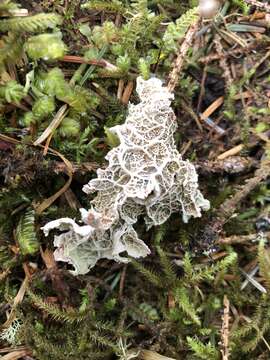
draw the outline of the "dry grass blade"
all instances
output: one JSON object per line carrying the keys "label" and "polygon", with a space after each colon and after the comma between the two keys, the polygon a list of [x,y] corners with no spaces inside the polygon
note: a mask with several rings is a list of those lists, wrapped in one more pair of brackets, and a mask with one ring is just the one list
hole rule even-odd
{"label": "dry grass blade", "polygon": [[236,33],[234,33],[228,30],[220,29],[219,30],[220,35],[225,39],[223,40],[230,42],[234,42],[240,45],[241,47],[246,48],[247,48],[248,44],[247,41],[246,41],[239,36],[236,35]]}
{"label": "dry grass blade", "polygon": [[28,276],[26,276],[22,283],[18,292],[14,299],[13,304],[14,308],[15,307],[22,302],[23,299],[28,286],[29,279]]}
{"label": "dry grass blade", "polygon": [[254,277],[258,271],[259,270],[259,266],[258,265],[249,273],[247,273],[243,270],[241,268],[239,269],[241,272],[246,278],[246,280],[242,283],[241,288],[241,290],[244,290],[246,286],[250,283],[262,293],[267,293],[267,291],[258,281],[254,279]]}
{"label": "dry grass blade", "polygon": [[125,89],[124,89],[121,101],[123,104],[127,105],[129,101],[131,95],[134,87],[134,85],[133,81],[129,81]]}
{"label": "dry grass blade", "polygon": [[201,114],[201,119],[204,120],[206,120],[217,108],[221,106],[224,101],[224,97],[222,96],[218,98]]}
{"label": "dry grass blade", "polygon": [[[15,310],[18,304],[20,304],[23,300],[24,296],[28,286],[29,281],[29,277],[26,271],[25,272],[25,277],[21,285],[19,290],[14,298],[13,303],[11,307],[11,311],[9,313],[7,317],[7,319],[3,325],[3,327],[9,327],[16,317]],[[26,266],[23,267],[26,268]]]}
{"label": "dry grass blade", "polygon": [[117,99],[121,100],[124,88],[124,80],[122,79],[120,79],[118,85],[117,95]]}
{"label": "dry grass blade", "polygon": [[0,281],[4,280],[10,273],[10,269],[7,269],[3,271],[0,273]]}
{"label": "dry grass blade", "polygon": [[224,160],[224,159],[229,157],[232,156],[236,155],[241,152],[244,147],[244,145],[242,144],[240,144],[236,146],[221,154],[216,158],[219,160]]}
{"label": "dry grass blade", "polygon": [[53,132],[60,124],[61,122],[64,118],[67,113],[67,108],[69,107],[65,104],[59,109],[55,116],[53,120],[40,136],[34,143],[35,146],[42,144]]}
{"label": "dry grass blade", "polygon": [[20,141],[11,137],[1,134],[0,135],[0,139],[7,142],[11,143],[15,145],[15,144],[19,144],[20,142]]}
{"label": "dry grass blade", "polygon": [[148,350],[142,350],[139,355],[139,359],[144,360],[175,360],[174,358],[170,358],[159,354],[156,352]]}
{"label": "dry grass blade", "polygon": [[59,197],[68,189],[70,185],[72,180],[73,170],[72,165],[69,160],[66,159],[62,154],[57,151],[50,148],[49,147],[49,152],[54,155],[60,157],[65,164],[67,169],[67,173],[69,177],[68,181],[66,182],[64,186],[53,195],[50,197],[44,200],[36,209],[36,214],[40,214],[47,208]]}
{"label": "dry grass blade", "polygon": [[44,252],[42,248],[40,248],[40,253],[43,261],[47,269],[52,269],[56,267],[56,262],[54,258],[53,253],[51,250],[47,249],[46,248]]}
{"label": "dry grass blade", "polygon": [[30,351],[26,349],[25,350],[21,350],[13,351],[8,354],[5,355],[1,357],[1,360],[14,360],[21,359],[21,358],[30,354],[31,354],[31,351]]}
{"label": "dry grass blade", "polygon": [[[0,348],[0,354],[1,354],[8,353],[16,351],[28,351],[28,353],[30,353],[30,349],[25,346],[21,345],[22,346],[14,346],[4,347]],[[0,357],[1,360],[2,360],[2,357],[1,356],[4,356],[2,355],[0,355]]]}
{"label": "dry grass blade", "polygon": [[112,71],[116,71],[117,69],[118,68],[114,65],[103,59],[97,60],[87,60],[84,58],[79,56],[71,55],[65,55],[60,61],[71,63],[87,64],[94,65],[106,68],[108,70]]}

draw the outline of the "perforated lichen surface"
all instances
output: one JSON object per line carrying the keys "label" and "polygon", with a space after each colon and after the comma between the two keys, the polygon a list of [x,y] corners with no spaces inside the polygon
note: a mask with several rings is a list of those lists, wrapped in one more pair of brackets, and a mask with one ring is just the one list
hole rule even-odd
{"label": "perforated lichen surface", "polygon": [[118,261],[128,261],[119,254],[124,252],[133,257],[146,256],[150,251],[144,242],[140,240],[133,226],[137,221],[139,216],[143,216],[148,230],[151,226],[163,224],[173,212],[181,212],[183,221],[187,222],[190,217],[201,217],[201,210],[209,210],[209,203],[198,189],[198,177],[194,167],[189,161],[183,161],[175,145],[174,136],[177,126],[175,116],[171,106],[173,96],[158,78],[152,78],[146,81],[138,77],[137,84],[137,92],[141,101],[136,105],[130,104],[128,115],[124,124],[109,129],[118,136],[120,144],[109,152],[106,157],[109,163],[106,169],[98,169],[96,178],[83,187],[83,191],[89,194],[96,193],[96,197],[91,202],[90,210],[81,210],[84,226],[80,226],[68,218],[56,220],[49,223],[43,228],[46,235],[53,227],[68,231],[56,237],[54,243],[57,248],[55,255],[56,260],[67,261],[75,267],[74,274],[84,274],[101,258],[114,259]]}

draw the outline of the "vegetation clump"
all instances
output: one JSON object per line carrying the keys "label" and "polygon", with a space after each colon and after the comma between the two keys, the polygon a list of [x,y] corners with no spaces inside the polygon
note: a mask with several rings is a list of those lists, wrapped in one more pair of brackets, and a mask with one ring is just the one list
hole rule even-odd
{"label": "vegetation clump", "polygon": [[[155,359],[161,358],[196,360],[268,359],[270,346],[269,207],[269,35],[269,6],[266,2],[233,0],[214,1],[209,8],[202,0],[156,0],[26,1],[0,0],[0,333],[1,357],[26,360],[97,359]],[[62,233],[45,237],[41,228],[58,228],[59,222],[61,218]],[[77,217],[80,208],[89,209],[89,201],[92,209],[83,213],[84,226]],[[121,254],[125,262],[113,262]],[[74,264],[79,276],[70,273]],[[147,254],[143,260],[133,258]],[[86,233],[91,229],[91,241]]]}

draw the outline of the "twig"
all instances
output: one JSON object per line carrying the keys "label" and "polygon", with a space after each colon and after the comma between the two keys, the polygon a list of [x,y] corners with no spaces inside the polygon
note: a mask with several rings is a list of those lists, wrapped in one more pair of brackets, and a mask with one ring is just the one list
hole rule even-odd
{"label": "twig", "polygon": [[43,152],[43,156],[47,156],[46,155],[48,151],[49,146],[53,135],[53,130],[50,135],[47,137],[45,145]]}
{"label": "twig", "polygon": [[206,175],[210,173],[218,173],[222,174],[226,173],[231,174],[237,174],[245,172],[257,166],[257,162],[253,159],[239,156],[230,156],[223,160],[206,160],[199,162],[195,165],[199,172]]}
{"label": "twig", "polygon": [[213,130],[217,132],[220,136],[222,136],[227,132],[224,129],[219,126],[209,117],[206,117],[202,115],[204,114],[200,114],[201,118],[205,123],[207,126],[211,128],[211,130]]}
{"label": "twig", "polygon": [[270,12],[270,5],[265,3],[260,2],[256,0],[244,0],[248,3],[252,5]]}
{"label": "twig", "polygon": [[4,280],[7,276],[8,275],[10,274],[10,270],[8,267],[7,269],[1,272],[0,275],[0,281]]}
{"label": "twig", "polygon": [[15,319],[16,317],[16,312],[15,312],[18,305],[22,302],[30,280],[31,276],[29,273],[26,263],[24,263],[23,266],[25,274],[25,277],[19,289],[19,290],[13,300],[13,302],[11,305],[11,310],[7,316],[7,319],[3,325],[3,327],[9,327]]}
{"label": "twig", "polygon": [[[102,168],[103,166],[95,162],[84,162],[80,164],[76,163],[71,163],[73,171],[73,173],[77,173],[76,172],[81,174],[88,173],[92,171],[96,171],[97,169],[101,167]],[[55,162],[53,170],[57,173],[67,173],[67,169],[65,163],[56,161],[58,162]]]}
{"label": "twig", "polygon": [[225,132],[225,130],[220,127],[211,120],[210,115],[217,110],[217,108],[221,106],[224,101],[224,97],[222,96],[221,96],[214,101],[201,115],[200,113],[200,119],[206,123],[211,129],[215,130],[218,134],[223,135]]}
{"label": "twig", "polygon": [[131,95],[134,87],[134,85],[133,81],[129,81],[124,90],[121,101],[123,104],[127,105],[129,101]]}
{"label": "twig", "polygon": [[125,264],[122,271],[120,280],[119,289],[119,299],[121,300],[123,296],[124,286],[126,275],[127,268],[127,264]]}
{"label": "twig", "polygon": [[64,194],[64,196],[69,205],[71,209],[77,210],[81,208],[82,208],[82,206],[76,196],[74,192],[73,192],[70,187],[69,190],[68,188]]}
{"label": "twig", "polygon": [[[228,245],[237,244],[241,244],[245,243],[258,241],[258,234],[254,233],[256,234],[242,235],[235,235],[228,237],[219,239],[217,243],[219,244]],[[270,232],[265,232],[264,234],[266,238],[268,238],[270,241]]]}
{"label": "twig", "polygon": [[223,225],[232,215],[237,207],[259,183],[267,178],[270,174],[270,160],[265,160],[267,161],[262,161],[261,166],[255,173],[255,177],[249,179],[240,191],[239,191],[231,198],[227,200],[223,203],[219,209],[219,219]]}
{"label": "twig", "polygon": [[181,100],[180,98],[180,103],[182,108],[187,112],[188,112],[191,117],[195,120],[197,126],[202,133],[203,129],[203,128],[200,122],[200,120],[196,113],[195,113],[191,107],[186,104],[186,103],[183,99]]}
{"label": "twig", "polygon": [[167,87],[170,92],[173,92],[175,88],[177,85],[179,79],[179,75],[181,70],[187,53],[192,44],[194,37],[198,28],[199,20],[190,26],[185,36],[185,38],[179,50],[179,52],[174,64],[173,68],[168,77],[168,83]]}
{"label": "twig", "polygon": [[208,55],[204,57],[201,57],[201,58],[197,60],[202,63],[207,63],[224,58],[225,59],[229,57],[233,57],[239,55],[243,55],[248,53],[255,49],[264,45],[266,46],[270,43],[269,42],[264,40],[261,42],[259,42],[256,40],[251,43],[246,46],[248,47],[243,48],[243,47],[230,50],[226,52],[222,52],[222,54],[216,54],[218,53]]}
{"label": "twig", "polygon": [[223,72],[223,77],[225,81],[226,85],[226,88],[229,89],[229,88],[233,82],[233,78],[232,77],[231,72],[227,63],[227,59],[224,57],[222,57],[223,53],[223,49],[221,41],[221,38],[217,33],[214,40],[215,47],[218,54],[220,56],[219,61],[220,67],[222,68]]}
{"label": "twig", "polygon": [[217,108],[221,106],[224,101],[224,97],[222,96],[218,98],[201,114],[201,119],[204,120],[214,113],[217,109]]}
{"label": "twig", "polygon": [[[0,348],[0,354],[11,352],[18,351],[28,350],[30,353],[30,349],[23,345],[19,346],[5,347]],[[0,358],[2,360],[1,355]]]}
{"label": "twig", "polygon": [[43,250],[41,246],[40,248],[40,253],[43,261],[48,271],[48,274],[52,282],[52,286],[57,295],[58,298],[61,304],[69,297],[69,288],[67,284],[64,280],[61,273],[58,268],[55,260],[52,251],[48,249]]}
{"label": "twig", "polygon": [[242,144],[240,144],[236,146],[221,154],[216,158],[219,160],[223,160],[228,157],[236,155],[241,152],[244,147],[244,145]]}
{"label": "twig", "polygon": [[177,360],[172,358],[171,358],[161,355],[156,352],[148,350],[142,350],[139,354],[139,359],[144,360]]}
{"label": "twig", "polygon": [[184,143],[180,151],[181,155],[184,156],[184,155],[190,147],[192,144],[192,140],[190,140],[186,143]]}
{"label": "twig", "polygon": [[229,314],[230,304],[229,300],[225,294],[224,296],[224,302],[223,300],[224,307],[224,311],[222,319],[221,339],[221,345],[222,347],[221,352],[222,356],[222,360],[228,360],[229,358],[229,321],[230,317]]}
{"label": "twig", "polygon": [[24,356],[31,354],[31,351],[26,349],[27,350],[22,350],[14,351],[1,357],[1,360],[15,360],[20,359]]}
{"label": "twig", "polygon": [[201,111],[201,106],[203,98],[203,97],[205,94],[205,84],[207,76],[207,67],[205,64],[203,71],[200,87],[200,91],[197,106],[197,113]]}
{"label": "twig", "polygon": [[219,234],[220,234],[225,224],[231,217],[234,213],[239,205],[259,183],[265,180],[270,174],[270,160],[266,160],[261,162],[260,168],[255,172],[255,176],[247,180],[246,184],[235,195],[224,202],[216,211],[217,215],[215,219],[208,224],[204,229],[200,238],[202,247],[206,245],[208,246],[218,241]]}
{"label": "twig", "polygon": [[117,99],[119,99],[119,101],[122,97],[123,92],[124,88],[124,80],[122,79],[120,79],[118,85],[117,95]]}
{"label": "twig", "polygon": [[13,306],[14,308],[19,304],[21,303],[24,297],[26,290],[28,286],[29,280],[29,276],[27,275],[26,274],[25,278],[22,283],[18,292],[15,297],[13,301]]}

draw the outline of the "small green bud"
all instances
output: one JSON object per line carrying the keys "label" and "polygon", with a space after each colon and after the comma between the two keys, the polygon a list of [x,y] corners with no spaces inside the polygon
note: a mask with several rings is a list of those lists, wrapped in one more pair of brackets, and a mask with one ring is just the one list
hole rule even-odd
{"label": "small green bud", "polygon": [[80,130],[80,124],[78,121],[68,117],[67,117],[63,119],[59,128],[59,132],[61,136],[69,138],[70,137],[75,137],[79,134]]}
{"label": "small green bud", "polygon": [[84,57],[85,59],[90,60],[96,60],[98,58],[99,54],[99,52],[97,48],[92,47],[92,48],[89,49],[85,52]]}
{"label": "small green bud", "polygon": [[6,102],[10,103],[13,102],[18,104],[25,95],[24,88],[23,86],[18,83],[14,80],[9,80],[5,85],[1,85],[0,88],[0,97],[4,98]]}
{"label": "small green bud", "polygon": [[29,112],[26,112],[21,120],[23,126],[28,127],[33,123],[35,122],[35,119],[33,114],[30,110]]}
{"label": "small green bud", "polygon": [[138,64],[138,66],[140,73],[144,80],[148,80],[150,76],[150,63],[145,60],[144,58],[140,58]]}
{"label": "small green bud", "polygon": [[67,49],[64,43],[61,38],[61,33],[53,33],[51,34],[43,34],[31,37],[27,41],[25,45],[25,49],[29,57],[35,60],[41,59],[48,60],[54,60],[63,57]]}
{"label": "small green bud", "polygon": [[53,97],[48,96],[44,96],[40,98],[34,103],[32,110],[34,115],[34,116],[37,121],[43,119],[52,113],[55,109],[55,102]]}
{"label": "small green bud", "polygon": [[117,39],[117,28],[113,22],[107,21],[103,23],[103,26],[95,26],[93,30],[92,40],[99,49],[105,45],[109,45]]}
{"label": "small green bud", "polygon": [[117,59],[116,63],[120,71],[124,73],[128,72],[128,69],[129,71],[131,65],[131,61],[127,54],[123,55],[125,56],[119,56]]}
{"label": "small green bud", "polygon": [[89,25],[87,24],[83,24],[79,26],[79,30],[81,34],[85,36],[88,40],[90,43],[91,39],[91,29]]}
{"label": "small green bud", "polygon": [[51,96],[55,96],[59,88],[61,88],[64,83],[65,85],[65,81],[63,72],[58,68],[53,68],[47,73],[43,72],[39,73],[37,77],[36,78],[35,85],[38,89],[40,91],[46,94]]}
{"label": "small green bud", "polygon": [[66,101],[66,99],[73,98],[74,94],[72,93],[74,93],[71,87],[67,82],[63,81],[64,82],[57,84],[56,82],[54,90],[56,98],[61,101],[65,102],[69,104],[69,101]]}
{"label": "small green bud", "polygon": [[268,130],[269,126],[267,123],[263,122],[259,122],[256,126],[255,130],[257,134],[258,133],[261,133],[267,130]]}
{"label": "small green bud", "polygon": [[77,111],[81,113],[81,114],[86,113],[87,110],[91,107],[92,103],[95,105],[97,101],[95,99],[94,103],[91,100],[91,95],[89,91],[79,86],[71,87],[67,82],[63,87],[59,87],[57,90],[56,96],[58,100],[62,101],[68,104]]}
{"label": "small green bud", "polygon": [[106,141],[107,145],[111,148],[117,147],[120,143],[118,136],[107,127],[105,125],[104,129],[106,136]]}
{"label": "small green bud", "polygon": [[33,210],[27,210],[21,217],[16,229],[16,235],[20,250],[21,254],[24,255],[32,255],[39,251],[39,247],[40,245],[36,235],[35,226],[35,214]]}
{"label": "small green bud", "polygon": [[111,46],[111,50],[114,55],[119,56],[123,55],[124,51],[124,50],[121,44],[114,44]]}

